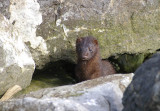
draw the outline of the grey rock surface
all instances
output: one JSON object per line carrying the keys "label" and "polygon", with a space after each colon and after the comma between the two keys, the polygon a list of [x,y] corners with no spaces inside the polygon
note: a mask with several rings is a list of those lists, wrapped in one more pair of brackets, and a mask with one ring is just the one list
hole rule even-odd
{"label": "grey rock surface", "polygon": [[160,7],[159,9],[160,4],[158,0],[97,0],[38,0],[42,14],[43,21],[37,30],[37,34],[44,38],[47,44],[47,47],[50,52],[51,61],[55,61],[61,59],[65,60],[66,59],[75,62],[76,58],[75,49],[75,41],[77,37],[86,36],[90,35],[94,36],[98,39],[101,51],[102,58],[107,58],[114,54],[133,53],[131,54],[140,53],[150,53],[160,48],[159,43],[160,15]]}
{"label": "grey rock surface", "polygon": [[47,49],[46,43],[44,39],[42,37],[38,36],[36,36],[36,31],[37,25],[40,25],[42,21],[42,16],[39,10],[40,7],[36,0],[0,0],[0,13],[8,19],[13,26],[13,31],[17,31],[20,38],[22,38],[23,42],[28,46],[32,54],[34,60],[37,66],[37,68],[42,68],[49,60],[49,52]]}
{"label": "grey rock surface", "polygon": [[134,76],[132,81],[128,87],[126,89],[125,94],[124,92],[123,103],[124,107],[123,111],[159,111],[160,109],[159,104],[160,106],[160,54],[158,53],[154,55],[153,56],[153,57],[142,64],[135,72],[135,76]]}
{"label": "grey rock surface", "polygon": [[36,0],[10,0],[10,5],[9,9],[10,15],[10,19],[9,19],[12,24],[14,24],[13,27],[13,31],[18,31],[19,36],[20,36],[25,43],[29,48],[32,54],[32,56],[36,64],[37,68],[39,67],[43,67],[48,61],[49,57],[48,56],[49,51],[47,49],[46,43],[44,39],[42,37],[38,36],[36,36],[36,29],[39,24],[41,24],[42,20],[42,16],[39,10],[40,7]]}
{"label": "grey rock surface", "polygon": [[67,60],[75,63],[76,59],[75,46],[75,41],[77,37],[90,35],[94,36],[98,39],[101,51],[102,58],[107,58],[113,55],[126,53],[130,54],[141,53],[151,53],[156,51],[159,47],[159,31],[160,27],[159,23],[160,19],[160,4],[158,0],[123,0],[119,1],[113,0],[22,0],[0,0],[0,12],[11,21],[14,25],[14,30],[18,30],[21,35],[23,39],[22,39],[29,48],[32,54],[34,60],[38,69],[42,69],[46,63],[52,61],[63,60]]}
{"label": "grey rock surface", "polygon": [[0,109],[3,111],[10,110],[14,110],[18,111],[22,110],[27,111],[45,111],[43,110],[50,111],[121,111],[123,107],[122,104],[121,97],[122,99],[123,92],[130,82],[132,80],[133,74],[128,74],[124,75],[118,74],[120,75],[111,75],[92,80],[90,80],[73,85],[63,86],[55,88],[52,88],[44,89],[34,92],[30,92],[32,93],[25,95],[20,96],[22,97],[15,98],[6,102],[0,102]]}
{"label": "grey rock surface", "polygon": [[27,87],[30,84],[35,67],[35,64],[33,60],[30,52],[22,40],[19,36],[17,31],[13,31],[13,27],[11,23],[2,15],[0,13],[0,95],[1,95],[12,86],[17,85],[21,86],[23,88]]}
{"label": "grey rock surface", "polygon": [[10,0],[0,0],[0,13],[3,14],[8,20],[10,17],[9,7],[10,5]]}

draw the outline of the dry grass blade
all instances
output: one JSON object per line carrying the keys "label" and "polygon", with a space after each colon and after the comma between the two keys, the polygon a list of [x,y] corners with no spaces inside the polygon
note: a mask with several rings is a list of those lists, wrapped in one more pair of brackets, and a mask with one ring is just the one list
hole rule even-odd
{"label": "dry grass blade", "polygon": [[13,95],[14,95],[18,92],[22,90],[22,88],[18,85],[16,85],[8,89],[6,93],[4,94],[0,100],[1,101],[6,101],[13,97]]}

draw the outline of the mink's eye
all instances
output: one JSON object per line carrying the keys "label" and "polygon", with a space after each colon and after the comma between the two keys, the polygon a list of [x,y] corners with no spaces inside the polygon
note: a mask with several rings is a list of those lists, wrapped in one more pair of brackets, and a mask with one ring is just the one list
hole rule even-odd
{"label": "mink's eye", "polygon": [[93,52],[92,47],[89,47],[89,51],[92,52]]}

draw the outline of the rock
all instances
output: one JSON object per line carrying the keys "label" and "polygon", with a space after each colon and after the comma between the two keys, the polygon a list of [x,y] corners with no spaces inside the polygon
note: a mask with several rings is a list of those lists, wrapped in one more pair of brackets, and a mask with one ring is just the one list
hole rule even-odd
{"label": "rock", "polygon": [[18,35],[18,32],[13,30],[12,24],[3,16],[0,13],[0,95],[1,95],[12,86],[17,85],[21,86],[23,88],[27,87],[30,84],[32,76],[33,73],[35,68],[35,64],[32,58],[31,54],[26,46],[23,42],[20,35]]}
{"label": "rock", "polygon": [[119,1],[113,0],[52,0],[38,0],[38,4],[36,0],[6,0],[0,2],[0,12],[10,20],[14,26],[13,30],[17,30],[22,37],[22,39],[29,48],[32,54],[34,60],[36,64],[37,69],[42,69],[46,63],[61,60],[66,60],[75,63],[76,59],[75,46],[75,41],[77,37],[82,36],[86,36],[90,35],[95,36],[98,40],[100,45],[101,53],[104,60],[112,55],[128,53],[127,54],[147,53],[151,53],[156,51],[159,47],[159,43],[160,15],[159,17],[160,12],[158,0],[123,0]]}
{"label": "rock", "polygon": [[35,92],[31,92],[30,94],[24,95],[18,98],[15,98],[6,102],[0,102],[0,108],[2,111],[9,110],[20,110],[22,109],[26,111],[41,111],[45,110],[60,111],[121,111],[123,107],[121,101],[121,97],[122,99],[123,92],[130,82],[132,78],[133,74],[128,74],[124,75],[118,74],[120,75],[111,75],[92,80],[90,80],[73,85],[63,86],[55,88],[49,88],[40,90]]}
{"label": "rock", "polygon": [[10,14],[9,10],[10,0],[0,0],[0,13],[4,15],[5,17],[9,19],[10,18]]}
{"label": "rock", "polygon": [[36,0],[7,0],[3,1],[0,1],[0,13],[10,20],[9,21],[13,24],[13,31],[18,31],[19,35],[20,36],[21,36],[23,41],[29,48],[32,54],[33,58],[36,63],[37,68],[42,68],[45,64],[49,62],[49,52],[47,48],[45,40],[41,37],[40,36],[36,36],[36,29],[37,25],[41,24],[42,20],[42,16],[39,10],[40,7]]}
{"label": "rock", "polygon": [[10,0],[10,6],[9,10],[10,14],[10,21],[13,25],[13,31],[18,31],[19,35],[29,48],[32,54],[34,60],[36,64],[36,68],[40,68],[44,66],[49,60],[47,48],[45,40],[41,37],[40,36],[36,36],[36,29],[37,25],[41,24],[42,20],[42,16],[39,10],[40,7],[36,0]]}
{"label": "rock", "polygon": [[159,105],[160,103],[160,54],[156,53],[158,54],[153,55],[153,57],[142,64],[135,72],[135,76],[134,76],[132,81],[128,87],[127,88],[123,96],[123,103],[124,107],[123,111],[159,111],[160,109]]}
{"label": "rock", "polygon": [[77,37],[91,35],[97,37],[100,45],[101,53],[103,58],[107,58],[112,55],[116,54],[131,53],[133,54],[138,53],[151,53],[159,49],[159,40],[160,32],[159,34],[160,24],[160,11],[159,7],[160,3],[158,0],[123,0],[119,1],[113,0],[46,0],[38,0],[41,8],[40,8],[43,17],[43,21],[38,28],[37,35],[43,37],[47,44],[47,47],[50,52],[51,61],[56,61],[60,59],[67,60],[74,62],[76,58],[75,49],[75,41]]}

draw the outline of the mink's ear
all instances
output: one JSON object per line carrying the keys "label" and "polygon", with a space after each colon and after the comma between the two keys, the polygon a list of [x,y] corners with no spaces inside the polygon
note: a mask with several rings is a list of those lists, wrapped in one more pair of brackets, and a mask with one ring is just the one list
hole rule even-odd
{"label": "mink's ear", "polygon": [[98,41],[96,40],[94,40],[94,42],[97,46],[98,45]]}
{"label": "mink's ear", "polygon": [[76,43],[78,43],[82,41],[82,38],[80,37],[78,37],[76,41]]}

